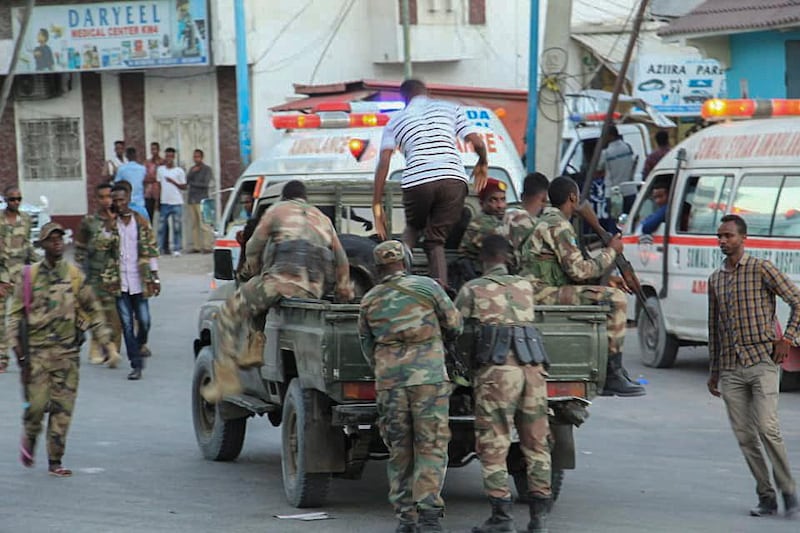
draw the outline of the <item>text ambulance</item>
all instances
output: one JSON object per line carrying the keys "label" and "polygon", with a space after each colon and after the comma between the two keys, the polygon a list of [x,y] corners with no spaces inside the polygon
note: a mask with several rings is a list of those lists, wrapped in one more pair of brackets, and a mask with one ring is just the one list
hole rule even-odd
{"label": "text ambulance", "polygon": [[[683,141],[661,160],[648,177],[626,222],[624,242],[626,255],[633,265],[648,296],[647,304],[658,320],[654,327],[638,307],[630,306],[637,318],[643,363],[654,367],[672,367],[680,346],[707,344],[707,279],[723,260],[716,234],[722,216],[729,213],[740,214],[748,224],[747,253],[770,260],[796,283],[800,283],[800,119],[800,100],[709,100],[704,104],[703,113],[708,120],[734,119],[708,127]],[[671,184],[665,219],[652,234],[642,234],[642,222],[658,208],[651,199],[654,186],[665,181]],[[783,366],[784,389],[800,385],[800,350],[795,350]],[[788,316],[788,307],[779,300],[778,315],[783,325]]]}
{"label": "text ambulance", "polygon": [[[334,102],[320,104],[310,113],[275,113],[272,118],[273,127],[283,131],[280,139],[264,156],[252,163],[238,180],[215,227],[217,236],[214,254],[216,279],[233,279],[233,270],[237,264],[240,248],[236,240],[236,233],[243,228],[251,213],[252,204],[246,203],[247,199],[256,199],[269,185],[294,179],[302,179],[312,191],[313,182],[319,180],[346,180],[361,179],[372,182],[384,125],[388,122],[391,112],[403,108],[400,102]],[[508,187],[507,198],[509,202],[518,201],[525,172],[510,136],[496,115],[485,107],[463,107],[468,119],[478,126],[487,148],[490,176],[506,183]],[[355,213],[348,213],[358,225],[360,235],[369,236],[373,223],[371,209],[362,209]],[[458,145],[468,176],[477,159],[471,144],[458,141]],[[396,151],[391,161],[389,180],[399,181],[405,164],[402,154]],[[397,209],[394,218],[402,217],[402,209]],[[203,211],[210,211],[210,204]]]}

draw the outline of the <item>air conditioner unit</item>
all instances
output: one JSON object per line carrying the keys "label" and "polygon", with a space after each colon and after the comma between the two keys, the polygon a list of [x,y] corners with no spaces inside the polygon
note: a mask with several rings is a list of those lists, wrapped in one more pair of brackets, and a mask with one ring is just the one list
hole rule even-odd
{"label": "air conditioner unit", "polygon": [[15,77],[14,82],[13,92],[15,100],[41,100],[54,98],[60,96],[65,92],[65,88],[68,84],[64,83],[63,75],[59,73],[49,73],[47,74],[19,75]]}

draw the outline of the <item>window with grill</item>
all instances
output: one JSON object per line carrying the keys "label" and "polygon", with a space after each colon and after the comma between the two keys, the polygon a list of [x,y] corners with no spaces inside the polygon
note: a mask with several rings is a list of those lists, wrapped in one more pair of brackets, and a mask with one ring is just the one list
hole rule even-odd
{"label": "window with grill", "polygon": [[68,118],[20,120],[22,162],[22,172],[25,180],[57,180],[78,179],[82,178],[80,131],[80,118]]}

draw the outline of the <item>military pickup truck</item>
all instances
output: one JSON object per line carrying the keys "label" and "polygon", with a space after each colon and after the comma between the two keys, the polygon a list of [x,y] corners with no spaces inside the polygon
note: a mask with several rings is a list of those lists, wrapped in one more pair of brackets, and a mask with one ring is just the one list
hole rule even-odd
{"label": "military pickup truck", "polygon": [[[268,313],[265,329],[266,339],[262,367],[240,371],[244,392],[215,405],[205,402],[198,391],[213,378],[213,361],[217,347],[216,320],[219,306],[234,289],[232,282],[215,289],[199,312],[198,337],[194,342],[195,367],[192,385],[192,411],[197,442],[206,460],[229,461],[236,459],[242,447],[248,418],[265,415],[272,425],[281,427],[283,485],[289,503],[299,508],[324,505],[331,477],[359,479],[367,460],[385,458],[389,455],[378,433],[373,371],[361,351],[357,329],[358,303],[338,304],[331,300],[286,299]],[[564,470],[576,468],[573,429],[588,417],[587,407],[605,381],[606,358],[605,310],[601,307],[537,306],[536,323],[543,334],[551,362],[548,390],[551,417],[554,497],[559,496]],[[360,296],[376,281],[370,253],[376,242],[371,239],[371,184],[361,181],[318,182],[309,188],[309,201],[331,215],[351,260],[351,274]],[[457,387],[451,400],[449,467],[462,467],[476,458],[474,437],[471,388]],[[399,185],[389,182],[385,199],[390,234],[400,236],[404,222]],[[527,494],[523,458],[517,446],[513,446],[508,465],[520,495]],[[280,184],[263,190],[256,203],[256,216],[280,198]],[[458,342],[458,349],[466,359],[471,352],[472,335],[468,329]],[[415,270],[424,268],[424,255],[419,249],[415,254]],[[478,203],[471,197],[467,207],[474,213]]]}

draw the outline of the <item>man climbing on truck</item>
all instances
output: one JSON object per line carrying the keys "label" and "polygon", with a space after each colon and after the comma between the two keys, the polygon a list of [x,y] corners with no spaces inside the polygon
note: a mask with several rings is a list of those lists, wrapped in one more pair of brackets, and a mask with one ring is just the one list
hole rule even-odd
{"label": "man climbing on truck", "polygon": [[[295,297],[319,299],[335,285],[337,297],[343,301],[353,300],[353,288],[350,281],[348,259],[330,220],[315,207],[307,203],[306,187],[301,181],[291,180],[283,187],[281,200],[264,213],[247,245],[245,265],[239,279],[244,282],[219,310],[219,352],[214,364],[214,380],[202,390],[203,398],[212,403],[217,403],[225,396],[239,394],[241,390],[237,367],[248,367],[261,364],[265,339],[263,333],[265,312],[282,298]],[[250,330],[248,348],[240,358],[239,342],[241,330],[248,323]]]}

